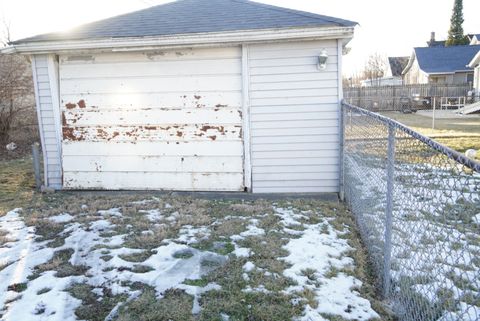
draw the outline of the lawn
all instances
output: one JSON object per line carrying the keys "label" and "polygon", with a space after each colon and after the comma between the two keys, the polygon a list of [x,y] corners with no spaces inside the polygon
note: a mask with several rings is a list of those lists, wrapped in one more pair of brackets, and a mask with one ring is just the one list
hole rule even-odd
{"label": "lawn", "polygon": [[376,296],[366,255],[351,215],[342,204],[311,199],[252,200],[204,199],[196,197],[162,193],[61,193],[41,195],[32,191],[32,178],[29,159],[5,161],[0,170],[0,319],[5,320],[166,320],[375,320],[388,318]]}
{"label": "lawn", "polygon": [[449,147],[462,153],[469,149],[480,150],[480,116],[477,118],[456,118],[452,119],[444,118],[435,120],[435,129],[432,129],[432,118],[416,114],[405,114],[398,112],[382,112],[381,114],[390,118],[394,119],[419,132]]}

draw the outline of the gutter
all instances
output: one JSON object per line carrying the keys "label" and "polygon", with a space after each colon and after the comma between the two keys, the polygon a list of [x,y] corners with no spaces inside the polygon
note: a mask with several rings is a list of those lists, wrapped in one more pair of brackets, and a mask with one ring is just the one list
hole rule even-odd
{"label": "gutter", "polygon": [[282,40],[321,39],[344,39],[349,40],[353,37],[354,27],[316,27],[311,28],[271,29],[238,31],[230,32],[188,34],[168,36],[142,37],[104,38],[95,39],[31,42],[15,44],[1,50],[0,52],[6,54],[18,53],[21,54],[42,54],[56,52],[67,52],[71,51],[76,52],[84,50],[121,51],[134,51],[153,50],[162,47],[207,46],[209,45],[250,43],[261,42],[274,42]]}

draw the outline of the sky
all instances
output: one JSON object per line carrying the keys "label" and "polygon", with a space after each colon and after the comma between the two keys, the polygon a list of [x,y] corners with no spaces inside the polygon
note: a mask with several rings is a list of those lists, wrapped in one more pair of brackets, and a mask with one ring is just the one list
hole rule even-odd
{"label": "sky", "polygon": [[[356,29],[354,38],[350,43],[351,51],[344,59],[343,71],[346,76],[359,72],[363,67],[370,54],[378,53],[384,56],[410,56],[414,47],[425,46],[425,42],[430,39],[430,32],[435,31],[437,39],[443,39],[447,36],[454,0],[299,0],[256,0],[259,2],[322,14],[355,21],[359,23]],[[133,11],[168,2],[164,0],[0,0],[0,18],[10,25],[11,40],[14,40],[46,32],[63,31],[81,24]],[[480,0],[464,0],[464,33],[480,33]]]}

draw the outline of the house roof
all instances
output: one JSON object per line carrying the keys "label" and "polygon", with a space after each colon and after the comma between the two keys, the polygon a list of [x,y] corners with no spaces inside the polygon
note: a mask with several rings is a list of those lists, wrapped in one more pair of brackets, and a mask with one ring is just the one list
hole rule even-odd
{"label": "house roof", "polygon": [[451,73],[465,71],[471,71],[472,69],[467,66],[480,49],[480,45],[467,45],[465,46],[435,47],[430,47],[414,48],[414,53],[421,70],[429,74],[442,73]]}
{"label": "house roof", "polygon": [[392,76],[397,77],[402,75],[402,71],[404,70],[408,63],[409,57],[388,57],[388,59],[390,67],[392,74]]}
{"label": "house roof", "polygon": [[446,41],[444,40],[435,40],[433,41],[431,40],[427,42],[427,45],[430,47],[445,47]]}
{"label": "house roof", "polygon": [[77,27],[66,33],[49,33],[19,40],[12,42],[13,45],[32,42],[74,40],[133,37],[166,36],[185,34],[225,32],[232,31],[289,28],[331,26],[346,27],[354,27],[357,23],[350,21],[311,13],[268,5],[246,0],[179,0],[173,2],[87,24]]}

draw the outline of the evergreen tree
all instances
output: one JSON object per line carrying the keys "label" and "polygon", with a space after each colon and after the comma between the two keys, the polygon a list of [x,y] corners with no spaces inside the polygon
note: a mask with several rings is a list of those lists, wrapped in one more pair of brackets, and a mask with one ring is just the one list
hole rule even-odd
{"label": "evergreen tree", "polygon": [[463,24],[464,20],[463,15],[463,0],[455,0],[454,5],[453,11],[451,19],[451,23],[450,28],[448,32],[448,38],[446,42],[446,46],[466,45],[469,43],[468,38],[464,35],[463,30]]}

